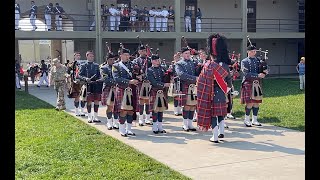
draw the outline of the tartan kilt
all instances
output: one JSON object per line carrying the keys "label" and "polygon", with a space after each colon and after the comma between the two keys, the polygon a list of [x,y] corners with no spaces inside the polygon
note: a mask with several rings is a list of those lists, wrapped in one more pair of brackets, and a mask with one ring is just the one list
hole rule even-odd
{"label": "tartan kilt", "polygon": [[[137,105],[139,105],[139,101],[142,100],[146,100],[141,98],[140,97],[140,91],[142,87],[142,82],[139,82],[136,87],[138,89],[136,90],[137,96],[137,101],[138,99]],[[139,112],[138,110],[137,112]]]}
{"label": "tartan kilt", "polygon": [[87,101],[92,101],[90,102],[97,101],[101,101],[101,94],[99,93],[88,93],[87,96]]}
{"label": "tartan kilt", "polygon": [[[179,105],[182,107],[186,105],[187,99],[187,95],[183,95],[179,96],[176,96],[173,98],[179,101]],[[190,84],[183,83],[182,85],[182,89],[181,93],[183,94],[187,94],[188,93],[188,89]]]}
{"label": "tartan kilt", "polygon": [[212,110],[212,116],[223,116],[227,115],[227,103],[225,102],[221,102],[223,103],[213,103]]}
{"label": "tartan kilt", "polygon": [[[157,90],[151,89],[150,94],[150,99],[149,103],[150,101],[149,106],[150,112],[152,112],[154,108],[154,104],[157,92]],[[165,99],[166,101],[165,105],[168,110],[168,98],[167,93],[168,95],[167,91],[168,93],[168,88],[164,88],[163,90]]]}
{"label": "tartan kilt", "polygon": [[[116,94],[114,106],[114,111],[115,113],[119,113],[121,109],[121,103],[123,98],[124,92],[125,89],[124,89],[117,87],[116,90]],[[133,98],[135,99],[132,99],[133,103],[133,112],[135,109],[135,102],[138,102],[134,100],[137,98]],[[134,90],[132,86],[129,86],[133,89],[132,90],[133,97],[136,97],[134,93]]]}
{"label": "tartan kilt", "polygon": [[111,87],[105,87],[101,95],[101,105],[106,106],[107,104],[107,99],[111,89]]}
{"label": "tartan kilt", "polygon": [[[252,91],[252,87],[253,83],[251,82],[247,82],[247,81],[243,83],[241,87],[241,104],[256,103],[262,103],[262,100],[255,100],[251,99]],[[261,82],[260,85],[261,87]]]}

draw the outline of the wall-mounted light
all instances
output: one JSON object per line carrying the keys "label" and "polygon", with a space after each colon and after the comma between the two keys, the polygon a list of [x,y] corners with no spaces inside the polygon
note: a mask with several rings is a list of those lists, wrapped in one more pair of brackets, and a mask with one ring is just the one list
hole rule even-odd
{"label": "wall-mounted light", "polygon": [[275,4],[278,2],[276,0],[272,0],[272,3]]}
{"label": "wall-mounted light", "polygon": [[238,8],[237,0],[235,0],[234,7],[234,8]]}

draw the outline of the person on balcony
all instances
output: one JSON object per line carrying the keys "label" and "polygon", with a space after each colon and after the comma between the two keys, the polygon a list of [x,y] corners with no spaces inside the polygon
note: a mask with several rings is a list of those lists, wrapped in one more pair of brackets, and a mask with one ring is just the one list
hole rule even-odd
{"label": "person on balcony", "polygon": [[47,31],[51,31],[51,17],[53,13],[54,15],[53,9],[53,5],[52,3],[48,3],[50,4],[46,6],[44,14],[45,16],[45,22],[47,27]]}
{"label": "person on balcony", "polygon": [[37,28],[35,24],[35,22],[38,8],[37,10],[37,6],[36,6],[34,1],[31,1],[31,7],[29,15],[30,19],[30,24],[31,24],[33,28],[32,27],[32,31],[35,31]]}
{"label": "person on balcony", "polygon": [[141,24],[141,27],[140,25],[141,29],[141,32],[147,32],[148,30],[148,25],[149,19],[148,14],[149,16],[149,10],[148,12],[147,7],[143,7],[145,8],[141,11],[140,12],[141,22],[140,20]]}
{"label": "person on balcony", "polygon": [[106,6],[102,5],[105,7],[102,8],[101,6],[102,14],[101,12],[102,21],[101,19],[102,23],[103,31],[108,31],[109,29],[109,15],[110,17],[108,5],[104,5]]}
{"label": "person on balcony", "polygon": [[169,6],[169,10],[168,11],[169,15],[168,16],[168,20],[169,32],[174,32],[174,11],[172,6]]}
{"label": "person on balcony", "polygon": [[158,7],[158,9],[155,13],[155,18],[156,16],[155,20],[156,18],[156,28],[157,32],[160,32],[161,31],[162,19],[163,15],[162,17],[162,12],[161,7]]}
{"label": "person on balcony", "polygon": [[113,4],[112,3],[110,9],[109,7],[110,19],[110,30],[113,31],[114,31],[116,26],[115,27],[116,20],[116,16],[117,10],[115,9]]}
{"label": "person on balcony", "polygon": [[152,7],[150,11],[149,9],[149,20],[150,32],[154,32],[155,18],[157,11],[156,12],[155,7]]}
{"label": "person on balcony", "polygon": [[59,31],[63,31],[62,26],[62,15],[65,11],[64,10],[59,4],[59,3],[54,4],[56,5],[55,9],[54,10],[55,15],[56,13],[55,17],[55,21],[56,19],[55,23],[57,27],[56,30]]}
{"label": "person on balcony", "polygon": [[196,32],[201,32],[201,25],[202,19],[201,21],[202,15],[200,8],[198,8],[196,14]]}
{"label": "person on balcony", "polygon": [[[104,21],[105,23],[104,19],[104,15],[103,17],[104,13],[105,9],[104,11],[104,5],[101,5],[100,9],[101,15],[101,26],[104,30],[103,26],[104,28]],[[90,31],[94,30],[92,29],[95,28],[96,25],[95,16],[94,17],[93,21],[89,29],[89,31]],[[95,14],[93,11],[94,16]]]}
{"label": "person on balcony", "polygon": [[186,7],[186,9],[184,15],[186,32],[190,32],[192,31],[191,26],[191,19],[192,13],[190,9],[189,11],[189,7]]}
{"label": "person on balcony", "polygon": [[135,8],[131,8],[130,15],[131,30],[132,32],[136,32],[137,30],[136,31],[136,26],[137,18],[139,10],[136,4],[134,7]]}
{"label": "person on balcony", "polygon": [[167,32],[168,26],[168,19],[169,13],[167,9],[166,10],[166,6],[163,6],[163,9],[161,13],[162,15],[162,30],[163,32]]}
{"label": "person on balcony", "polygon": [[118,7],[116,10],[116,30],[119,31],[119,27],[121,22],[121,14],[122,12],[121,7]]}
{"label": "person on balcony", "polygon": [[19,26],[20,16],[21,11],[20,10],[20,6],[15,0],[15,30],[19,30]]}

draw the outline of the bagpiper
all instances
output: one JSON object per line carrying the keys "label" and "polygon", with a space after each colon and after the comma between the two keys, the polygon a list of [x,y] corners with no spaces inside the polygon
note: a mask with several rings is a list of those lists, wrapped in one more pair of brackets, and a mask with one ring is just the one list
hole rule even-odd
{"label": "bagpiper", "polygon": [[209,140],[215,143],[219,143],[218,138],[224,138],[224,117],[227,113],[227,105],[226,100],[227,94],[231,89],[231,78],[228,65],[230,64],[230,60],[228,54],[227,46],[225,37],[218,34],[210,35],[207,41],[208,45],[208,54],[210,54],[210,60],[205,63],[203,69],[200,74],[197,83],[197,94],[198,102],[197,106],[198,112],[197,118],[197,123],[200,130],[206,131],[210,128],[212,128],[213,134],[212,138]]}
{"label": "bagpiper", "polygon": [[100,67],[100,71],[103,79],[104,79],[103,84],[103,89],[101,97],[101,103],[103,106],[107,106],[106,114],[107,116],[107,126],[108,130],[115,129],[119,129],[119,121],[117,113],[114,113],[114,108],[116,92],[116,83],[112,75],[112,66],[114,62],[117,57],[118,56],[112,53],[109,53],[106,57],[106,62]]}
{"label": "bagpiper", "polygon": [[125,137],[129,135],[135,136],[135,134],[132,130],[133,114],[134,114],[133,107],[133,98],[132,92],[133,86],[137,86],[139,80],[133,79],[133,63],[129,61],[130,55],[130,50],[128,49],[122,48],[120,52],[120,61],[112,66],[112,74],[114,79],[117,84],[116,97],[115,101],[115,106],[116,110],[120,113],[119,120],[119,131],[120,135]]}
{"label": "bagpiper", "polygon": [[166,132],[163,128],[162,124],[163,120],[163,112],[168,109],[167,92],[170,85],[170,83],[165,83],[164,79],[165,75],[165,69],[160,66],[160,59],[158,55],[154,53],[151,57],[152,61],[152,67],[148,68],[147,72],[148,78],[148,79],[151,83],[152,87],[150,93],[150,106],[152,109],[152,116],[153,122],[152,129],[153,133],[157,134],[160,133],[166,133]]}

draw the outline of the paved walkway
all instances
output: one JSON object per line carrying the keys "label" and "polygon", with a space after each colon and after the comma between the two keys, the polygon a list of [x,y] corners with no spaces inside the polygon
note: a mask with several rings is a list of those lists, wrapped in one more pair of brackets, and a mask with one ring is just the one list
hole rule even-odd
{"label": "paved walkway", "polygon": [[[230,128],[225,130],[225,142],[218,144],[211,143],[208,139],[212,136],[212,132],[185,132],[181,130],[182,122],[182,118],[174,116],[172,104],[164,115],[164,128],[168,134],[153,134],[150,126],[139,127],[134,125],[133,130],[137,135],[136,137],[121,137],[117,130],[107,130],[106,125],[105,108],[100,106],[99,111],[99,117],[102,123],[96,123],[88,124],[109,135],[133,147],[139,151],[167,165],[173,169],[193,179],[205,180],[209,179],[228,180],[247,180],[251,179],[258,180],[270,179],[283,180],[300,180],[305,178],[305,133],[265,124],[261,127],[256,127],[248,128],[244,127],[242,120],[226,120]],[[44,86],[40,88],[31,85],[29,88],[29,93],[53,105],[56,103],[55,93],[52,87],[48,88]],[[67,106],[66,112],[73,114],[74,109],[72,100],[66,98]],[[76,117],[80,120],[87,124],[86,118]]]}

